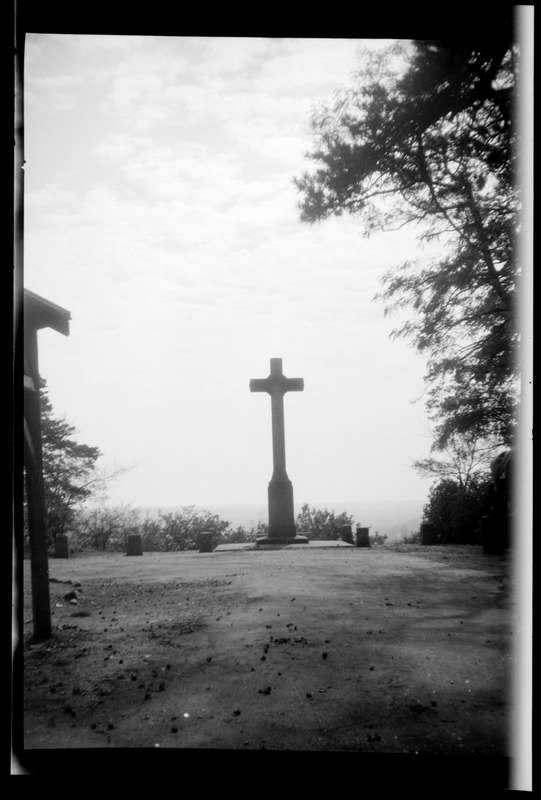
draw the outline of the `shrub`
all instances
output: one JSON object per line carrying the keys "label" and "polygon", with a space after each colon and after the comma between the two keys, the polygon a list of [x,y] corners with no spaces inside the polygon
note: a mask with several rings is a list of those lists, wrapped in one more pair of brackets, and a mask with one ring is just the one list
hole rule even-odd
{"label": "shrub", "polygon": [[154,518],[146,517],[143,521],[140,527],[140,531],[142,542],[142,548],[144,552],[149,552],[164,551],[165,549],[163,538],[163,521],[159,518]]}
{"label": "shrub", "polygon": [[223,531],[221,539],[222,543],[226,544],[255,542],[259,538],[268,535],[268,525],[260,521],[254,526],[247,528],[240,526],[235,529],[230,528]]}
{"label": "shrub", "polygon": [[100,507],[84,510],[79,512],[73,525],[72,539],[75,546],[105,550],[119,550],[126,547],[127,535],[140,532],[139,512],[127,506],[119,507]]}
{"label": "shrub", "polygon": [[149,550],[153,549],[167,551],[195,550],[199,548],[199,537],[202,532],[211,532],[215,541],[220,541],[223,532],[229,527],[229,522],[221,520],[219,516],[206,511],[196,511],[193,505],[182,508],[179,512],[169,513],[159,513],[158,520],[158,526],[150,525],[144,533],[151,534],[143,539],[143,550]]}
{"label": "shrub", "polygon": [[338,540],[340,537],[340,528],[345,525],[353,525],[353,517],[344,512],[336,516],[335,511],[310,509],[308,504],[303,504],[301,510],[296,519],[297,532],[307,534],[311,540]]}
{"label": "shrub", "polygon": [[476,544],[481,541],[480,519],[486,512],[486,507],[488,491],[488,481],[472,481],[466,486],[461,485],[458,481],[446,478],[433,485],[430,490],[429,501],[423,511],[423,521],[434,524],[435,536],[436,543],[451,543]]}
{"label": "shrub", "polygon": [[402,542],[408,544],[420,544],[420,532],[418,531],[416,532],[414,531],[409,534],[402,536]]}
{"label": "shrub", "polygon": [[131,534],[141,534],[143,551],[173,551],[198,549],[200,533],[211,532],[216,543],[220,542],[224,532],[230,527],[229,523],[206,511],[196,511],[192,505],[172,514],[159,512],[157,518],[145,518],[141,522],[138,511],[126,507],[114,508],[99,508],[85,511],[79,515],[73,534],[74,542],[80,546],[98,549],[121,551],[127,547],[127,537]]}

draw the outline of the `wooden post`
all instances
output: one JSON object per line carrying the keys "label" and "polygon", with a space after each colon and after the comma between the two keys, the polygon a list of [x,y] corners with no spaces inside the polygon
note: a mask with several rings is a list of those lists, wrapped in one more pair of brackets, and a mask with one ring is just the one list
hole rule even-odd
{"label": "wooden post", "polygon": [[[50,606],[45,498],[43,481],[37,331],[44,327],[51,327],[64,335],[68,335],[70,313],[23,288],[24,252],[23,240],[24,232],[24,54],[25,36],[24,27],[17,25],[15,43],[15,102],[14,225],[14,272],[16,315],[16,363],[20,364],[20,350],[21,328],[23,332],[24,384],[24,461],[31,560],[31,573],[34,638],[47,640],[52,634]],[[24,323],[21,327],[21,310]]]}
{"label": "wooden post", "polygon": [[31,562],[31,577],[34,638],[39,639],[48,639],[52,634],[51,623],[49,583],[45,498],[42,468],[42,454],[38,364],[37,359],[37,330],[26,330],[25,335],[25,346],[26,360],[24,400],[26,489]]}
{"label": "wooden post", "polygon": [[40,396],[39,391],[38,330],[49,327],[65,335],[69,335],[70,312],[29,291],[24,288],[24,459],[30,547],[34,637],[39,640],[51,637],[51,626],[45,496],[43,477]]}

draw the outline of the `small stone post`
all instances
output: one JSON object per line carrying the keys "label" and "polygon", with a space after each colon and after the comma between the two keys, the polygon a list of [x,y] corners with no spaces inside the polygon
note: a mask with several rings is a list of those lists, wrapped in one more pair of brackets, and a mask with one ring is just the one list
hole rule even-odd
{"label": "small stone post", "polygon": [[342,541],[349,544],[353,544],[353,537],[351,525],[345,525],[340,526],[340,536]]}
{"label": "small stone post", "polygon": [[421,523],[420,528],[420,541],[421,545],[432,545],[436,544],[435,527],[433,523]]}
{"label": "small stone post", "polygon": [[127,540],[127,556],[137,556],[143,554],[142,545],[142,540],[140,534],[129,534]]}
{"label": "small stone post", "polygon": [[54,559],[60,558],[67,559],[69,558],[69,540],[67,535],[57,535],[55,541]]}
{"label": "small stone post", "polygon": [[212,540],[213,534],[209,531],[200,533],[199,542],[199,553],[208,553],[213,551],[213,544]]}
{"label": "small stone post", "polygon": [[356,530],[356,542],[355,540],[356,547],[371,547],[369,536],[369,527],[357,527]]}

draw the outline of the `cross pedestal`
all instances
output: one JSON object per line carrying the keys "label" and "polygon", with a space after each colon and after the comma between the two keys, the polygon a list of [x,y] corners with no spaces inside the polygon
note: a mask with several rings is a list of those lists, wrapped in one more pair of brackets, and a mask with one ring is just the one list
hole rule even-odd
{"label": "cross pedestal", "polygon": [[272,437],[273,447],[273,474],[268,487],[269,522],[269,536],[257,539],[257,544],[279,544],[308,543],[307,537],[297,536],[294,518],[293,487],[287,475],[285,461],[285,434],[283,396],[288,391],[304,391],[304,381],[300,378],[287,379],[282,373],[282,359],[273,357],[270,361],[270,375],[264,379],[254,379],[250,381],[250,392],[267,392],[271,397]]}

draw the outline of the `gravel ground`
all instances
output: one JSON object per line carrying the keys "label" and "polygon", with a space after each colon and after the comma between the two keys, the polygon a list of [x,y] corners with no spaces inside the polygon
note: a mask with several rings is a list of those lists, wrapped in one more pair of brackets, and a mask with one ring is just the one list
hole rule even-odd
{"label": "gravel ground", "polygon": [[368,777],[375,769],[380,787],[390,770],[419,787],[471,782],[471,769],[480,787],[502,788],[506,783],[511,751],[513,624],[512,559],[508,556],[488,556],[475,546],[422,547],[417,545],[375,546],[371,549],[311,545],[270,550],[232,549],[207,553],[81,554],[49,561],[53,637],[45,642],[33,642],[29,563],[25,561],[19,655],[24,679],[20,694],[20,717],[16,714],[16,752],[23,769],[34,774],[100,759],[119,772],[124,759],[150,759],[162,769],[174,758],[175,768],[203,756],[238,758],[245,764],[274,750],[274,757],[340,757],[340,764]]}

